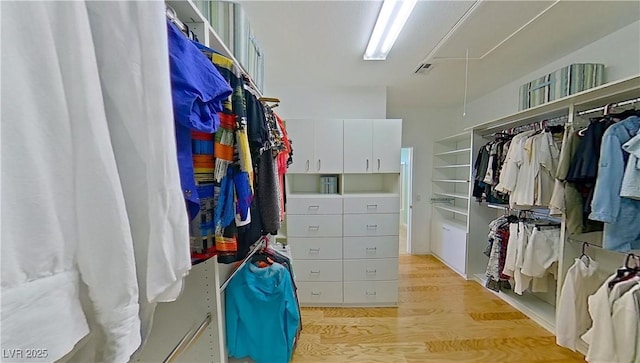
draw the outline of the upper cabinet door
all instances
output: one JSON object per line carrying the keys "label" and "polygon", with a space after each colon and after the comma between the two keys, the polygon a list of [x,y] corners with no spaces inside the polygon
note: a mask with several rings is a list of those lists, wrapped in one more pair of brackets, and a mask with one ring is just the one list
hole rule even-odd
{"label": "upper cabinet door", "polygon": [[344,120],[344,173],[370,173],[374,172],[374,163],[372,159],[373,125],[371,120]]}
{"label": "upper cabinet door", "polygon": [[383,120],[373,120],[373,173],[400,173],[401,151],[402,123],[402,119],[383,119]]}
{"label": "upper cabinet door", "polygon": [[[313,173],[343,173],[343,120],[336,120],[327,119],[325,120],[315,120],[315,158],[311,167]],[[296,150],[294,147],[294,155]]]}
{"label": "upper cabinet door", "polygon": [[314,169],[314,138],[314,126],[315,124],[313,120],[288,120],[286,123],[286,128],[288,135],[292,141],[292,146],[294,151],[293,158],[293,163],[289,166],[288,173],[312,173]]}

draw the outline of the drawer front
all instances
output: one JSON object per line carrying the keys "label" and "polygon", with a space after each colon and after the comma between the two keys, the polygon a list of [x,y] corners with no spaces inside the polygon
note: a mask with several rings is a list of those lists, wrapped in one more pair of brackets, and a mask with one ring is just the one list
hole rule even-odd
{"label": "drawer front", "polygon": [[342,259],[343,253],[343,242],[342,238],[335,238],[289,238],[287,242],[290,247],[291,245],[292,256],[294,260],[319,260]]}
{"label": "drawer front", "polygon": [[342,237],[342,215],[319,215],[315,216],[295,215],[289,215],[287,218],[287,233],[288,237]]}
{"label": "drawer front", "polygon": [[343,284],[340,282],[297,282],[297,293],[299,301],[301,305],[308,304],[320,304],[343,303]]}
{"label": "drawer front", "polygon": [[344,282],[344,302],[347,303],[375,304],[386,303],[397,303],[398,299],[398,288],[397,281],[363,281],[358,282]]}
{"label": "drawer front", "polygon": [[343,242],[344,246],[344,259],[367,259],[390,258],[397,258],[399,253],[399,236],[382,236],[380,237],[345,237]]}
{"label": "drawer front", "polygon": [[344,260],[344,281],[365,281],[369,280],[373,281],[386,280],[397,280],[398,276],[398,258],[394,258],[390,259],[375,259],[353,260]]}
{"label": "drawer front", "polygon": [[399,213],[394,214],[356,214],[344,215],[344,236],[399,236]]}
{"label": "drawer front", "polygon": [[300,260],[293,263],[294,267],[295,276],[298,281],[310,281],[333,282],[333,281],[340,282],[343,280],[343,269],[341,260]]}
{"label": "drawer front", "polygon": [[288,198],[287,203],[287,213],[290,215],[327,215],[342,214],[343,212],[342,198],[337,197],[335,198]]}
{"label": "drawer front", "polygon": [[398,196],[372,197],[355,197],[344,196],[344,214],[370,214],[393,213],[399,213],[400,209],[400,199]]}

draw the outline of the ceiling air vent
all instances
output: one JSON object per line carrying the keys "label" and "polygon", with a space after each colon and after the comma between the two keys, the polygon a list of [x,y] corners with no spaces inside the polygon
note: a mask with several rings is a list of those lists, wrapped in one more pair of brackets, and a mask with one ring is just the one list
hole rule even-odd
{"label": "ceiling air vent", "polygon": [[432,63],[421,63],[414,72],[414,74],[424,74],[431,70],[431,69],[433,65]]}

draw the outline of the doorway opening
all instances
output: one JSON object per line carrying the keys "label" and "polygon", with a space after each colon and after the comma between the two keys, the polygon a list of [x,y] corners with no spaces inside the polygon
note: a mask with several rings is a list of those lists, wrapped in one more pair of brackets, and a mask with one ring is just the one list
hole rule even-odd
{"label": "doorway opening", "polygon": [[401,148],[400,199],[400,221],[399,244],[399,254],[411,254],[411,234],[412,192],[413,157],[413,147]]}

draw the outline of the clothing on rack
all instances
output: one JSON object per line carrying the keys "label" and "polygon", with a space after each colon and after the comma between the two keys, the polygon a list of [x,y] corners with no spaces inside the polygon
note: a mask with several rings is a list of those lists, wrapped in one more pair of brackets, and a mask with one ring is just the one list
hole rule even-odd
{"label": "clothing on rack", "polygon": [[250,357],[258,363],[285,363],[290,361],[296,340],[296,335],[300,325],[300,315],[290,273],[285,266],[278,263],[267,263],[263,268],[253,263],[246,263],[230,282],[226,290],[226,323],[227,345],[230,356],[238,358]]}
{"label": "clothing on rack", "polygon": [[633,199],[640,199],[640,129],[637,134],[632,139],[625,143],[622,147],[625,152],[629,153],[629,155],[621,189],[620,197],[625,197]]}
{"label": "clothing on rack", "polygon": [[575,351],[582,335],[591,327],[592,322],[588,309],[588,297],[596,292],[604,280],[598,271],[599,264],[587,256],[576,259],[573,265],[568,269],[558,302],[556,317],[556,341],[558,345],[563,346]]}
{"label": "clothing on rack", "polygon": [[626,164],[630,155],[624,151],[622,146],[636,136],[640,128],[640,117],[632,116],[610,126],[603,134],[598,171],[598,177],[595,184],[589,219],[605,222],[603,242],[603,247],[611,250],[622,251],[628,251],[632,249],[640,249],[640,225],[637,221],[640,214],[640,200],[620,197],[621,190]]}
{"label": "clothing on rack", "polygon": [[640,290],[639,285],[640,279],[637,270],[626,280],[619,280],[619,273],[612,274],[597,291],[588,298],[589,313],[593,323],[591,327],[581,338],[590,346],[585,359],[591,363],[628,362],[634,363],[640,361],[640,344],[639,340],[640,334]]}

